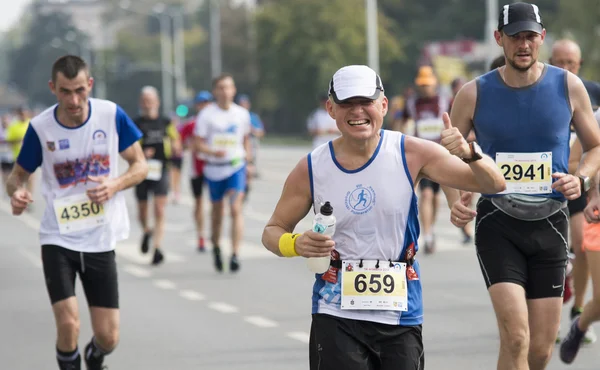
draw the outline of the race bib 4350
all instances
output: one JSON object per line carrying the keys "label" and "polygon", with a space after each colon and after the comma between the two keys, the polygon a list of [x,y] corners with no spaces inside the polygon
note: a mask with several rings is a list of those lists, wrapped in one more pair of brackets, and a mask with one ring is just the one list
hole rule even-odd
{"label": "race bib 4350", "polygon": [[55,199],[53,204],[55,213],[59,228],[60,234],[66,234],[87,229],[91,229],[106,223],[105,211],[103,205],[92,202],[84,192],[76,195]]}

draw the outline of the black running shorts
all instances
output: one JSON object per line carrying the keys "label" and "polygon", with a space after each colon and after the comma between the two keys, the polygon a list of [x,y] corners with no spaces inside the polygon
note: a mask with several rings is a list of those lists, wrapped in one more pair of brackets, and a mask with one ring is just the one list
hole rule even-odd
{"label": "black running shorts", "polygon": [[193,193],[195,198],[199,198],[202,197],[205,180],[203,175],[201,175],[191,179],[191,185]]}
{"label": "black running shorts", "polygon": [[427,188],[431,188],[434,194],[438,194],[440,190],[440,185],[437,183],[431,180],[424,178],[420,180],[419,184],[419,188],[421,191]]}
{"label": "black running shorts", "polygon": [[424,370],[424,355],[421,326],[399,326],[356,320],[345,319],[323,314],[313,314],[309,347],[310,370]]}
{"label": "black running shorts", "polygon": [[137,201],[147,201],[149,198],[149,194],[151,193],[155,196],[167,196],[169,191],[169,186],[170,182],[169,177],[169,173],[167,169],[163,168],[161,179],[157,181],[151,180],[145,180],[138,184],[135,188],[135,193]]}
{"label": "black running shorts", "polygon": [[568,210],[564,208],[548,218],[537,221],[525,221],[513,218],[494,206],[489,199],[481,198],[477,204],[477,213],[475,229],[475,241],[477,253],[482,273],[487,287],[500,282],[508,282],[517,284],[524,287],[528,299],[532,299],[552,297],[563,297],[568,248],[567,242],[569,221]]}
{"label": "black running shorts", "polygon": [[570,201],[568,201],[568,207],[570,216],[572,216],[583,211],[587,205],[587,202],[586,195],[583,195],[578,198],[574,200]]}
{"label": "black running shorts", "polygon": [[182,169],[182,163],[183,159],[180,157],[173,157],[175,158],[170,158],[169,161],[170,165],[180,170]]}
{"label": "black running shorts", "polygon": [[6,172],[10,172],[14,166],[14,162],[1,162],[0,165],[1,170]]}
{"label": "black running shorts", "polygon": [[44,274],[48,292],[52,304],[71,297],[75,296],[75,283],[76,273],[79,275],[88,303],[89,307],[119,308],[118,282],[115,255],[114,251],[95,253],[78,252],[54,245],[42,245],[41,249]]}

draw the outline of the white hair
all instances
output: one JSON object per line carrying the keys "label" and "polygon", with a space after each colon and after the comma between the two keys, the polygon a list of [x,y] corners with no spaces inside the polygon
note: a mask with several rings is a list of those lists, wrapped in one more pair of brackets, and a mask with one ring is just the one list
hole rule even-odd
{"label": "white hair", "polygon": [[149,94],[156,96],[157,98],[159,97],[159,93],[157,89],[155,87],[148,85],[146,86],[144,86],[140,91],[140,95],[144,95]]}

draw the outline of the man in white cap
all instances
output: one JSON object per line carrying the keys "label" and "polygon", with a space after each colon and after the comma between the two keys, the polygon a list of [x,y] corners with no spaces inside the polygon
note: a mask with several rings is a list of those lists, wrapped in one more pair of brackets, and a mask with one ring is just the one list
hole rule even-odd
{"label": "man in white cap", "polygon": [[[327,110],[341,132],[341,137],[317,148],[301,160],[288,176],[280,199],[263,233],[262,242],[274,254],[285,257],[331,257],[329,270],[323,274],[316,274],[313,291],[312,320],[310,343],[310,370],[402,369],[415,370],[425,368],[422,334],[423,311],[419,264],[415,257],[418,250],[419,225],[417,215],[417,200],[414,188],[423,177],[454,188],[486,190],[495,193],[505,190],[505,180],[491,158],[481,155],[477,144],[468,144],[451,124],[445,113],[441,144],[382,129],[383,121],[389,107],[380,77],[368,66],[352,65],[337,70],[330,84]],[[300,234],[292,234],[297,224],[312,209],[316,213],[324,202],[329,202],[337,221],[333,238],[310,230]]]}

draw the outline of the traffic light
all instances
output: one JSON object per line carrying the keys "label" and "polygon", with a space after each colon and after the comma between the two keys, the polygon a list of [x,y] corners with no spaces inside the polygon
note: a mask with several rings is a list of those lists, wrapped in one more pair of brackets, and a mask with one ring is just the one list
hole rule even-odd
{"label": "traffic light", "polygon": [[187,117],[187,116],[189,112],[189,108],[185,104],[181,104],[177,106],[176,111],[177,116],[182,117]]}

